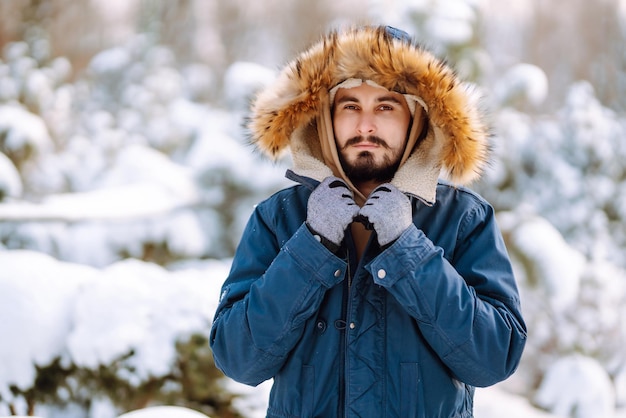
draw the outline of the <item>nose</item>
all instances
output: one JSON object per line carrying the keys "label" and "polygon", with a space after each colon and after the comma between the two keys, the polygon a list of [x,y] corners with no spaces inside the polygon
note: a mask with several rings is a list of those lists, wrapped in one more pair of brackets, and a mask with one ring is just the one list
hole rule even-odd
{"label": "nose", "polygon": [[376,130],[376,125],[374,119],[372,115],[366,112],[362,112],[359,116],[357,123],[356,130],[359,135],[372,135]]}

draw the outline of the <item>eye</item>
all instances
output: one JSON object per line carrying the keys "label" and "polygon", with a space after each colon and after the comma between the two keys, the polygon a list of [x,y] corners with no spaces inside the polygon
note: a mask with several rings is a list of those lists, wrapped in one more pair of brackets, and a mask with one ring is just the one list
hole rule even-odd
{"label": "eye", "polygon": [[385,111],[389,111],[394,110],[394,106],[393,105],[385,104],[380,104],[382,105],[378,106],[378,110]]}

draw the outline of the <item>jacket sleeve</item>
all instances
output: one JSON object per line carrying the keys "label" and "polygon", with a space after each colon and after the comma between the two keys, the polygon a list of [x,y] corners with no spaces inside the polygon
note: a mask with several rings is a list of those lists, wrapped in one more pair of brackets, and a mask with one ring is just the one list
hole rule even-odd
{"label": "jacket sleeve", "polygon": [[466,217],[458,236],[456,248],[449,262],[445,256],[443,249],[437,246],[420,230],[412,226],[395,242],[367,266],[376,283],[386,288],[416,321],[425,339],[457,378],[467,384],[480,387],[489,386],[507,378],[517,369],[526,340],[526,326],[522,317],[517,287],[502,236],[496,224],[493,210],[488,204],[474,208]]}
{"label": "jacket sleeve", "polygon": [[223,285],[219,303],[212,326],[210,342],[216,366],[234,380],[251,385],[256,385],[274,376],[281,367],[302,334],[306,320],[316,314],[327,289],[341,282],[347,266],[345,261],[335,256],[316,240],[303,223],[280,249],[276,234],[265,221],[258,207],[249,220],[234,258],[229,276]]}

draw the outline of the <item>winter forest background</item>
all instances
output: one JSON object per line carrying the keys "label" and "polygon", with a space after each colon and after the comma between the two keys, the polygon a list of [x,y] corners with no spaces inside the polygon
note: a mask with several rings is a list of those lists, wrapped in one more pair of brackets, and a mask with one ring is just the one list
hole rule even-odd
{"label": "winter forest background", "polygon": [[36,415],[48,418],[113,418],[123,412],[152,405],[182,405],[215,417],[263,417],[269,384],[250,389],[222,377],[213,366],[207,336],[221,286],[244,225],[255,203],[289,183],[283,176],[287,161],[272,164],[249,147],[242,122],[250,96],[273,78],[284,63],[329,28],[364,22],[392,24],[412,33],[457,68],[461,76],[478,84],[485,96],[494,129],[494,160],[485,178],[473,186],[494,205],[515,266],[530,337],[519,371],[507,381],[476,393],[476,418],[525,417],[626,417],[626,102],[626,1],[622,0],[569,0],[501,2],[497,0],[348,0],[344,1],[230,0],[1,0],[0,15],[0,415]]}

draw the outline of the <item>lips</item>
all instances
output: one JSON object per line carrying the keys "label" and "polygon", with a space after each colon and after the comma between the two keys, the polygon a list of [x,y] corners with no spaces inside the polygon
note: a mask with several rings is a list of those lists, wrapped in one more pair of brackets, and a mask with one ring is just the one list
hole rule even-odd
{"label": "lips", "polygon": [[380,146],[376,144],[369,142],[364,142],[360,143],[353,145],[355,148],[362,149],[372,149],[379,148]]}
{"label": "lips", "polygon": [[370,149],[385,148],[389,148],[386,142],[382,139],[378,137],[374,136],[370,136],[366,138],[362,137],[355,137],[348,140],[343,148],[354,147],[358,149],[368,150]]}

